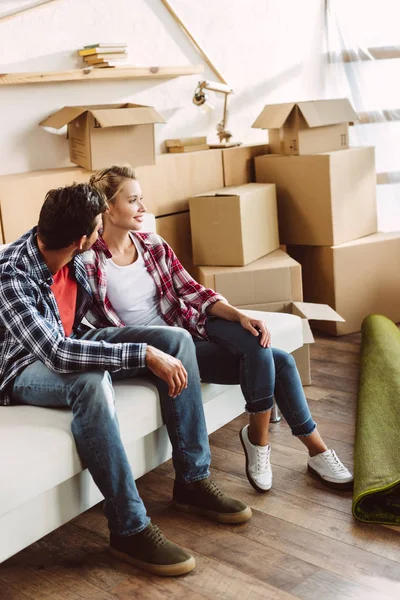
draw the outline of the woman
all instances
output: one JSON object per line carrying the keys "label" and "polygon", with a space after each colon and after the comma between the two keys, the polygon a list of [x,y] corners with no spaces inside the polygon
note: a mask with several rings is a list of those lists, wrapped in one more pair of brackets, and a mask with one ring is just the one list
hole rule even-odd
{"label": "woman", "polygon": [[141,189],[131,166],[115,166],[98,172],[90,178],[90,184],[107,199],[108,209],[104,215],[102,236],[84,256],[85,263],[94,298],[94,308],[86,317],[96,327],[117,326],[178,326],[187,329],[194,339],[201,380],[210,383],[235,384],[240,383],[249,416],[249,423],[239,433],[246,457],[246,474],[251,485],[259,492],[267,492],[272,484],[268,430],[274,395],[278,405],[292,432],[309,449],[308,470],[330,487],[349,489],[352,485],[353,477],[334,452],[325,445],[311,416],[294,359],[290,354],[271,347],[270,334],[264,322],[249,317],[231,305],[219,294],[198,284],[184,269],[168,244],[156,233],[141,233],[145,208]]}

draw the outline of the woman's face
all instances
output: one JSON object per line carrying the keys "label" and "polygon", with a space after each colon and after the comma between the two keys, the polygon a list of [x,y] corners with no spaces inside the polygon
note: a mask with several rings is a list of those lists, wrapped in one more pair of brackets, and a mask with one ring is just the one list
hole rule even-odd
{"label": "woman's face", "polygon": [[113,201],[109,203],[109,208],[105,216],[108,218],[113,225],[126,230],[140,230],[143,225],[143,216],[147,209],[143,203],[143,195],[140,185],[137,180],[127,179]]}

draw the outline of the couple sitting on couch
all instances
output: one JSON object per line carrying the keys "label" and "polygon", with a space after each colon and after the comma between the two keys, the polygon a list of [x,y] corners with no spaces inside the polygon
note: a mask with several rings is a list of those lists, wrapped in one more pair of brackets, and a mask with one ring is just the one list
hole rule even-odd
{"label": "couple sitting on couch", "polygon": [[[246,459],[246,474],[251,485],[261,494],[272,487],[268,427],[274,397],[291,430],[309,450],[308,468],[327,485],[348,490],[353,478],[333,451],[324,444],[310,413],[293,356],[273,348],[265,322],[250,318],[227,303],[222,296],[200,285],[186,272],[168,244],[155,233],[140,233],[145,210],[141,189],[130,166],[114,166],[94,174],[89,184],[78,184],[48,192],[40,214],[38,226],[10,245],[0,256],[0,403],[69,408],[73,413],[72,430],[80,456],[104,496],[112,553],[158,575],[179,575],[194,569],[194,557],[168,540],[150,520],[138,492],[121,440],[115,407],[112,380],[134,377],[151,377],[158,388],[163,415],[172,445],[175,474],[173,502],[177,509],[200,514],[223,523],[241,523],[252,517],[251,509],[238,500],[226,496],[209,477],[210,453],[199,382],[241,385],[250,422],[239,432]],[[86,316],[96,329],[89,329],[80,322]]]}

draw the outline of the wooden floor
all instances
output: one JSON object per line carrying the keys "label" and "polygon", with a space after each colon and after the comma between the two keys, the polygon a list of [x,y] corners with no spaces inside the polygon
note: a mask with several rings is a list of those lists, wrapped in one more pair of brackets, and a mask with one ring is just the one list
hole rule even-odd
{"label": "wooden floor", "polygon": [[[168,462],[139,480],[138,487],[153,519],[171,539],[187,548],[196,557],[197,569],[189,575],[176,579],[165,579],[153,577],[110,557],[107,552],[107,526],[99,505],[17,555],[0,566],[0,600],[94,600],[235,599],[245,600],[270,599],[345,600],[349,599],[376,600],[400,597],[400,528],[360,524],[351,516],[351,492],[340,493],[327,490],[306,473],[306,454],[301,444],[292,437],[285,423],[271,425],[272,458],[274,481],[272,490],[263,496],[252,490],[244,475],[244,459],[237,432],[247,419],[242,415],[211,436],[213,477],[226,492],[247,502],[254,508],[251,522],[237,526],[217,525],[202,518],[174,512],[169,506],[173,481],[172,465]],[[352,467],[360,336],[356,335],[338,339],[319,336],[312,350],[312,368],[314,385],[305,389],[313,415],[327,444],[335,449],[347,466]]]}

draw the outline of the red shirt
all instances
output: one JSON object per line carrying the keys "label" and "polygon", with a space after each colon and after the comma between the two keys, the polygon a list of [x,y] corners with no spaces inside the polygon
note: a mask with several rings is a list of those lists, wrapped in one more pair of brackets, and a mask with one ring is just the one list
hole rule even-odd
{"label": "red shirt", "polygon": [[77,281],[70,276],[70,270],[68,265],[66,265],[53,276],[53,282],[51,288],[55,296],[64,330],[66,337],[71,335],[75,318],[77,294]]}

